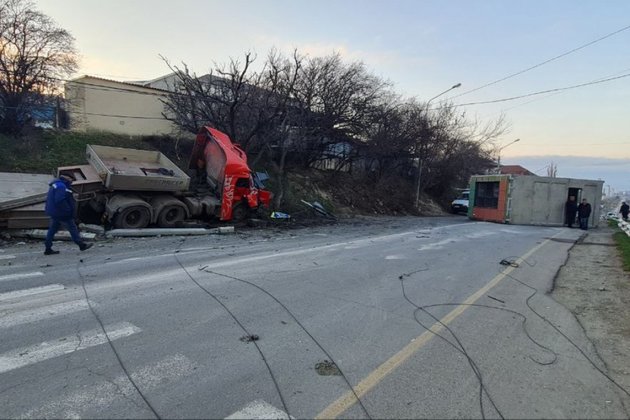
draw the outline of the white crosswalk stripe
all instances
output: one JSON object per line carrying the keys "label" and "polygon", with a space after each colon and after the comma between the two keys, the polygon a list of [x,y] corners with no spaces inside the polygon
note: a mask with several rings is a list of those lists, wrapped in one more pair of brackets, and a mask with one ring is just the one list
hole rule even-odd
{"label": "white crosswalk stripe", "polygon": [[[12,370],[67,354],[93,347],[107,342],[107,337],[100,328],[86,332],[68,336],[41,343],[33,346],[16,349],[0,355],[0,373],[8,372]],[[124,322],[105,327],[110,340],[114,340],[132,335],[141,331],[139,328],[129,323]]]}
{"label": "white crosswalk stripe", "polygon": [[[145,405],[134,386],[118,367],[102,367],[103,371],[109,371],[112,375],[100,374],[100,370],[90,371],[92,357],[99,357],[93,363],[99,366],[102,356],[111,352],[107,343],[108,338],[117,344],[142,332],[142,328],[130,322],[113,322],[105,325],[107,336],[100,327],[81,330],[81,325],[97,326],[81,286],[66,286],[62,284],[49,284],[44,286],[28,288],[0,293],[0,338],[2,345],[0,352],[0,380],[3,389],[9,386],[12,390],[0,398],[0,410],[9,418],[86,418],[122,405],[132,410]],[[128,364],[129,373],[134,382],[145,392],[164,387],[170,383],[183,381],[199,368],[187,357],[181,354],[162,355],[155,359],[148,358],[144,365],[137,365],[135,359],[122,350],[122,356]],[[55,382],[56,378],[42,377],[48,366],[54,367],[79,361],[87,366],[74,372],[81,380],[75,383],[68,382],[63,388]],[[20,391],[24,377],[45,388],[53,388],[59,391],[33,396],[31,403],[12,402]],[[92,294],[95,300],[90,299],[90,303],[98,309],[111,289],[118,285],[108,282],[104,284],[90,284]],[[19,278],[43,278],[46,274],[23,269],[21,273],[6,271],[0,273],[0,284]],[[140,410],[139,416],[151,413]]]}
{"label": "white crosswalk stripe", "polygon": [[87,301],[83,300],[74,300],[74,301],[59,303],[35,309],[0,315],[0,328],[7,328],[36,322],[77,312],[88,309]]}
{"label": "white crosswalk stripe", "polygon": [[56,291],[63,290],[66,288],[60,284],[52,284],[50,285],[44,286],[18,290],[4,293],[0,293],[0,301],[4,301],[23,297],[33,295],[41,294]]}
{"label": "white crosswalk stripe", "polygon": [[[61,398],[56,398],[43,402],[41,406],[33,408],[19,417],[24,418],[81,418],[80,408],[87,406],[98,409],[105,409],[116,402],[116,398],[121,398],[121,394],[127,398],[137,398],[137,393],[125,375],[118,375],[110,381],[98,383],[73,392]],[[197,367],[189,358],[180,354],[175,354],[166,357],[157,362],[138,369],[131,373],[133,380],[145,391],[150,391],[160,386],[164,386],[165,382],[178,380],[192,374]],[[138,405],[143,403],[139,400]]]}
{"label": "white crosswalk stripe", "polygon": [[225,418],[226,420],[247,419],[290,419],[294,418],[289,416],[283,411],[262,400],[254,400],[238,411]]}
{"label": "white crosswalk stripe", "polygon": [[17,257],[14,255],[0,255],[0,260],[16,259],[15,258]]}
{"label": "white crosswalk stripe", "polygon": [[41,272],[31,272],[29,273],[18,273],[0,276],[0,281],[6,281],[15,280],[19,279],[37,277],[42,276],[45,274]]}

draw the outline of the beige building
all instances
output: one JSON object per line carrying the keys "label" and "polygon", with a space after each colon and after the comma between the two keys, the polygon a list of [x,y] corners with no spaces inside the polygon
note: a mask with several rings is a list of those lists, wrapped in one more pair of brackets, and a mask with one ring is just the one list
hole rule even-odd
{"label": "beige building", "polygon": [[99,130],[130,135],[166,135],[178,133],[178,127],[163,117],[164,104],[160,101],[166,99],[168,91],[156,88],[144,86],[138,84],[121,82],[89,76],[84,76],[67,82],[65,86],[65,95],[70,125],[70,129],[80,131]]}

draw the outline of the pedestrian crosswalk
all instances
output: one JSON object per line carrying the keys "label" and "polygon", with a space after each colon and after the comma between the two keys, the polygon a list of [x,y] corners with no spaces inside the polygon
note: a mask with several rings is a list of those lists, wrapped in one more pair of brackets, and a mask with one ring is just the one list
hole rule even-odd
{"label": "pedestrian crosswalk", "polygon": [[0,317],[0,329],[4,328],[8,328],[25,324],[29,324],[48,319],[67,315],[84,310],[88,310],[88,303],[84,300],[75,300],[73,301],[65,302],[14,313],[4,315]]}
{"label": "pedestrian crosswalk", "polygon": [[0,281],[8,281],[21,279],[28,278],[39,277],[45,275],[41,272],[37,271],[38,272],[19,273],[4,275],[0,275]]}
{"label": "pedestrian crosswalk", "polygon": [[107,336],[101,329],[96,329],[85,332],[81,332],[77,334],[58,338],[31,346],[15,349],[6,353],[0,354],[0,374],[8,371],[70,353],[83,350],[91,347],[106,343],[108,339],[113,341],[136,333],[141,330],[128,322],[106,327]]}
{"label": "pedestrian crosswalk", "polygon": [[[61,398],[54,398],[28,410],[20,415],[21,418],[81,418],[87,416],[79,411],[81,407],[89,406],[92,411],[97,413],[101,412],[117,402],[121,395],[126,399],[134,401],[138,406],[142,407],[143,403],[133,386],[125,375],[120,374],[110,380],[96,383],[71,392]],[[142,385],[143,392],[150,393],[155,390],[158,386],[185,378],[197,368],[189,358],[180,354],[173,354],[165,357],[159,361],[137,369],[131,373],[132,379]],[[151,414],[147,410],[142,417],[150,418]]]}
{"label": "pedestrian crosswalk", "polygon": [[[30,324],[46,321],[88,310],[89,306],[85,299],[64,299],[76,294],[69,294],[61,297],[62,302],[54,302],[46,301],[42,307],[32,298],[38,298],[44,295],[50,295],[67,290],[63,284],[50,284],[43,286],[21,289],[0,293],[0,331],[16,327],[26,327]],[[0,354],[0,374],[29,365],[103,344],[108,340],[116,340],[140,332],[140,328],[126,322],[105,326],[106,333],[100,328],[84,331],[80,331],[71,335],[60,337],[46,337],[45,341],[28,346],[17,348]],[[43,275],[40,271],[34,273],[14,274],[11,278],[22,278]],[[28,306],[29,298],[34,302],[33,306]],[[8,278],[9,274],[0,278]],[[15,306],[20,302],[22,306]]]}
{"label": "pedestrian crosswalk", "polygon": [[25,289],[21,289],[8,292],[0,293],[0,302],[4,301],[8,301],[33,295],[37,295],[57,291],[63,290],[66,288],[60,284],[51,284],[49,285],[36,287]]}
{"label": "pedestrian crosswalk", "polygon": [[[189,382],[214,385],[221,382],[213,380],[214,369],[200,373],[224,354],[207,352],[206,343],[197,344],[191,351],[164,334],[164,329],[142,313],[137,317],[133,311],[117,311],[124,306],[121,290],[129,291],[129,285],[158,285],[155,290],[164,291],[158,280],[175,276],[165,272],[116,277],[99,283],[86,273],[88,298],[76,277],[60,270],[52,274],[46,270],[13,272],[6,269],[0,273],[0,401],[0,418],[57,418],[126,417],[149,418],[154,415],[144,396],[158,406],[160,415],[177,416],[177,408],[162,399],[176,389],[182,401],[189,398]],[[231,395],[229,401],[219,403],[223,411],[214,411],[218,403],[208,398],[208,389],[203,386],[199,391],[204,411],[189,411],[203,417],[224,417],[230,413],[232,418],[290,418],[285,412],[262,400],[255,400],[259,396]],[[183,331],[181,337],[190,337],[189,331]],[[100,315],[98,320],[92,312],[91,307]],[[166,351],[159,346],[166,342]]]}
{"label": "pedestrian crosswalk", "polygon": [[290,416],[285,412],[262,400],[256,400],[251,402],[241,409],[225,418],[227,420],[254,419],[293,419],[294,417]]}
{"label": "pedestrian crosswalk", "polygon": [[[42,286],[24,288],[0,293],[0,383],[6,382],[1,377],[31,366],[36,368],[43,362],[84,352],[111,342],[116,342],[143,332],[140,327],[125,321],[104,324],[104,331],[90,312],[88,302],[76,288],[68,288],[62,284],[50,284]],[[118,375],[113,381],[97,381],[86,387],[82,387],[68,394],[41,400],[41,406],[31,407],[29,411],[7,411],[9,406],[0,394],[0,417],[84,417],[83,409],[94,406],[96,402],[102,408],[120,398],[122,390],[131,399],[135,393],[127,377]],[[191,371],[193,363],[181,355],[171,355],[153,365],[139,368],[131,374],[158,384]],[[38,272],[4,275],[0,280],[39,277]],[[36,343],[24,344],[28,337],[37,337]],[[68,334],[67,328],[71,330],[74,324],[78,329]],[[11,341],[21,343],[10,349]],[[65,329],[66,333],[59,336],[58,329]],[[15,337],[7,341],[5,337]],[[57,328],[48,328],[50,324]],[[87,325],[91,328],[80,328]],[[77,406],[77,401],[83,402]]]}

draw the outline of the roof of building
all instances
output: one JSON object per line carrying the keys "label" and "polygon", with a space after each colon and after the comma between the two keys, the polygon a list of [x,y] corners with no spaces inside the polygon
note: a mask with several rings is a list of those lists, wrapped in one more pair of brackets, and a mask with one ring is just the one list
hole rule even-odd
{"label": "roof of building", "polygon": [[523,167],[519,165],[501,165],[500,169],[500,173],[502,174],[511,175],[532,175],[536,176],[536,174]]}
{"label": "roof of building", "polygon": [[154,90],[161,92],[170,92],[170,91],[154,87],[141,85],[135,82],[125,82],[94,76],[88,75],[84,75],[67,81],[67,83],[74,83],[81,84],[81,80],[86,78],[92,79],[115,83],[131,87]]}

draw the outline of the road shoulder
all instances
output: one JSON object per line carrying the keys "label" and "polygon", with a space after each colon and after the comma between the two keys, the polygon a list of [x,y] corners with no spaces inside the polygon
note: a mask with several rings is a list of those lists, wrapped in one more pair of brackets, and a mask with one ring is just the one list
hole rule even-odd
{"label": "road shoulder", "polygon": [[614,230],[607,226],[591,230],[575,244],[570,251],[567,261],[557,275],[552,297],[574,314],[606,365],[609,375],[626,390],[630,391],[630,355],[627,351],[630,346],[630,274],[623,272],[620,258],[613,239]]}

